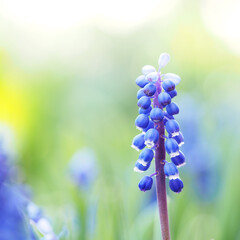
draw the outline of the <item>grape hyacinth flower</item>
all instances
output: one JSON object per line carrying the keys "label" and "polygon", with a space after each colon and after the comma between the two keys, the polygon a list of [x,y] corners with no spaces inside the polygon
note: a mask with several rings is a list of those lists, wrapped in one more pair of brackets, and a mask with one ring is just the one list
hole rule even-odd
{"label": "grape hyacinth flower", "polygon": [[[184,140],[183,135],[180,131],[180,127],[178,123],[175,119],[175,116],[179,114],[179,108],[177,104],[171,100],[177,96],[176,84],[177,86],[181,80],[181,79],[178,75],[171,73],[162,74],[160,70],[168,64],[170,58],[169,54],[165,53],[160,55],[158,63],[159,67],[158,72],[153,66],[147,65],[142,68],[142,75],[136,79],[136,84],[141,88],[137,94],[139,113],[135,121],[136,127],[143,132],[133,138],[132,147],[138,151],[142,150],[136,163],[135,164],[134,171],[141,173],[149,169],[149,168],[154,157],[156,172],[150,175],[144,176],[139,183],[138,187],[142,191],[147,191],[151,189],[153,184],[153,177],[156,176],[156,186],[162,233],[162,239],[166,240],[170,239],[167,208],[166,187],[165,178],[169,178],[169,186],[172,191],[176,193],[180,193],[184,186],[182,181],[179,176],[178,168],[185,164],[185,155],[180,151],[180,147],[184,144]],[[166,151],[169,155],[171,162],[166,161]]]}

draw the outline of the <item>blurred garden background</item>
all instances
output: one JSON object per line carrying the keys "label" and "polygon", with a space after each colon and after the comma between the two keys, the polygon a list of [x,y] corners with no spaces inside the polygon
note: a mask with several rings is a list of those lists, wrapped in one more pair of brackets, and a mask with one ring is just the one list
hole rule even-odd
{"label": "blurred garden background", "polygon": [[[226,240],[240,240],[240,187],[240,150],[239,145],[240,91],[240,2],[236,0],[222,1],[211,0],[129,1],[92,0],[88,1],[74,0],[63,1],[0,0],[0,141],[11,160],[11,166],[18,167],[14,172],[14,181],[26,187],[30,200],[41,208],[49,219],[56,235],[63,233],[59,239],[84,240],[160,240],[161,236],[155,190],[144,193],[139,191],[137,184],[143,175],[133,172],[134,164],[138,157],[138,153],[130,147],[133,137],[139,133],[134,124],[138,112],[136,95],[138,88],[135,84],[135,80],[141,73],[142,66],[148,64],[156,66],[159,55],[163,52],[168,52],[171,56],[171,61],[163,72],[172,72],[181,76],[182,80],[178,87],[178,94],[176,101],[180,106],[181,111],[177,119],[180,123],[185,139],[184,151],[187,163],[182,172],[181,177],[184,182],[184,190],[179,194],[168,193],[168,203],[172,240]],[[21,239],[5,238],[1,235],[0,240],[19,240]]]}

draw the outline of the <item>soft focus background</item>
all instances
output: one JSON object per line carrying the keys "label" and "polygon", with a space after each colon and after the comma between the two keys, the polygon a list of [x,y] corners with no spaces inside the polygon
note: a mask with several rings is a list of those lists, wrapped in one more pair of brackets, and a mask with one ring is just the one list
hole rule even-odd
{"label": "soft focus background", "polygon": [[177,73],[182,77],[182,81],[178,86],[178,96],[175,101],[180,105],[180,113],[177,117],[185,138],[185,144],[183,150],[186,155],[187,165],[181,169],[181,177],[185,185],[182,193],[177,195],[169,192],[169,209],[172,240],[207,240],[240,239],[239,225],[240,221],[240,173],[239,123],[240,111],[239,103],[240,77],[240,2],[236,0],[223,1],[211,0],[196,1],[188,0],[159,1],[155,0],[144,1],[130,0],[115,1],[47,0],[36,1],[28,0],[0,0],[0,120],[2,129],[11,129],[12,148],[20,173],[19,180],[31,188],[33,201],[44,209],[45,213],[51,220],[55,232],[59,233],[64,226],[69,230],[64,239],[83,240],[130,240],[161,239],[160,228],[154,190],[144,193],[139,191],[137,184],[143,175],[132,172],[138,153],[130,147],[132,139],[138,132],[133,123],[138,112],[136,95],[138,88],[135,84],[136,77],[141,74],[141,66],[148,64],[156,66],[160,53],[167,52],[171,55],[171,61],[163,71]]}

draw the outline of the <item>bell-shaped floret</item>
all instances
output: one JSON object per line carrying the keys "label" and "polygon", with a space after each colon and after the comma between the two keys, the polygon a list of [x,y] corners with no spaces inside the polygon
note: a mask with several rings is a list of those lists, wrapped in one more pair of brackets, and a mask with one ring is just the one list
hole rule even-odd
{"label": "bell-shaped floret", "polygon": [[146,84],[150,83],[149,82],[145,77],[144,75],[140,75],[136,80],[136,84],[140,87],[143,88]]}
{"label": "bell-shaped floret", "polygon": [[146,191],[151,189],[153,184],[153,179],[149,176],[144,176],[139,183],[138,186],[140,190],[145,192]]}
{"label": "bell-shaped floret", "polygon": [[136,136],[133,138],[132,144],[131,146],[138,151],[142,150],[145,146],[144,141],[145,141],[144,138],[144,134],[140,134]]}
{"label": "bell-shaped floret", "polygon": [[165,92],[161,92],[158,96],[158,102],[164,107],[170,103],[171,102],[171,98],[169,94]]}
{"label": "bell-shaped floret", "polygon": [[151,147],[155,147],[154,146],[157,142],[159,138],[159,134],[157,130],[154,128],[152,128],[148,130],[144,136],[145,144],[146,145],[151,148]]}
{"label": "bell-shaped floret", "polygon": [[[177,140],[175,140],[172,138],[167,138],[165,142],[165,148],[167,152],[170,156],[170,158],[174,157],[178,155],[179,155],[179,147],[176,141]],[[147,145],[146,142],[145,144]]]}
{"label": "bell-shaped floret", "polygon": [[164,115],[163,111],[159,108],[155,107],[157,108],[153,108],[150,113],[150,119],[151,117],[152,121],[157,122],[162,121],[162,120],[164,116]]}
{"label": "bell-shaped floret", "polygon": [[168,94],[172,97],[170,98],[175,98],[173,97],[177,96],[177,90],[175,89],[173,90],[168,92]]}
{"label": "bell-shaped floret", "polygon": [[149,84],[145,85],[144,89],[143,87],[144,93],[148,96],[153,96],[154,95],[156,91],[156,87],[155,84],[151,83],[147,83]]}
{"label": "bell-shaped floret", "polygon": [[185,157],[183,153],[181,152],[183,151],[179,151],[179,155],[177,156],[172,157],[171,160],[178,168],[184,165],[185,165]]}
{"label": "bell-shaped floret", "polygon": [[151,162],[154,156],[154,153],[152,149],[145,148],[140,154],[138,160],[138,162],[144,166],[145,166]]}
{"label": "bell-shaped floret", "polygon": [[140,116],[139,114],[135,121],[135,126],[136,124],[137,129],[142,130],[148,126],[149,120],[148,116],[144,114],[140,114]]}
{"label": "bell-shaped floret", "polygon": [[146,109],[140,108],[139,109],[139,114],[142,114],[149,115],[152,109],[151,105],[150,107]]}
{"label": "bell-shaped floret", "polygon": [[173,82],[170,80],[164,80],[162,84],[163,89],[168,92],[174,90],[175,89],[175,85],[174,82]]}
{"label": "bell-shaped floret", "polygon": [[147,128],[143,129],[143,133],[145,134],[148,130],[154,128],[154,122],[151,120],[149,120],[149,124],[148,124]]}
{"label": "bell-shaped floret", "polygon": [[179,178],[175,178],[177,179],[170,179],[169,182],[169,186],[172,191],[176,193],[180,193],[182,190],[184,186],[182,180]]}
{"label": "bell-shaped floret", "polygon": [[165,127],[166,125],[166,129],[169,134],[171,134],[172,137],[179,135],[179,129],[180,131],[179,125],[177,121],[173,119],[167,121]]}
{"label": "bell-shaped floret", "polygon": [[151,99],[149,97],[145,96],[141,97],[138,101],[137,105],[142,108],[144,109],[148,109],[150,107],[151,103]]}
{"label": "bell-shaped floret", "polygon": [[179,175],[179,173],[177,167],[171,162],[167,162],[166,164],[165,162],[164,168],[164,172],[167,178],[168,177],[170,178],[168,179],[173,179],[178,177]]}
{"label": "bell-shaped floret", "polygon": [[166,106],[166,110],[169,115],[175,115],[179,113],[179,108],[177,104],[173,102],[172,102]]}
{"label": "bell-shaped floret", "polygon": [[182,133],[180,132],[178,133],[180,134],[173,137],[172,136],[170,133],[169,136],[170,137],[176,140],[180,148],[184,143],[184,138]]}
{"label": "bell-shaped floret", "polygon": [[139,99],[144,96],[146,96],[143,89],[139,89],[137,93],[137,99]]}

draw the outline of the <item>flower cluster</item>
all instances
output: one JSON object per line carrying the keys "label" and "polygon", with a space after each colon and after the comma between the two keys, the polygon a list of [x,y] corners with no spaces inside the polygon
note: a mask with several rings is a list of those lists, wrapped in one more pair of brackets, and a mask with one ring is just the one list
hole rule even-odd
{"label": "flower cluster", "polygon": [[[154,157],[156,149],[159,145],[160,138],[165,139],[165,151],[170,155],[171,162],[164,160],[160,163],[164,164],[164,170],[165,176],[169,178],[169,186],[171,190],[177,193],[181,192],[183,187],[183,183],[179,176],[178,168],[185,164],[185,156],[179,149],[185,142],[178,123],[173,116],[179,114],[179,108],[177,104],[172,101],[172,100],[177,94],[175,87],[182,80],[178,75],[171,73],[161,74],[161,69],[166,66],[170,59],[169,54],[164,53],[160,55],[158,63],[159,67],[158,72],[153,66],[147,65],[142,68],[142,74],[136,80],[136,84],[141,88],[137,93],[139,113],[135,121],[136,128],[143,132],[135,136],[132,142],[132,147],[138,151],[142,150],[137,161],[136,160],[134,171],[139,172],[143,172],[149,169],[151,163]],[[139,189],[142,191],[146,191],[152,188],[153,181],[152,177],[158,174],[157,172],[148,176],[144,176],[139,183]],[[168,136],[160,133],[159,129],[162,125]]]}

